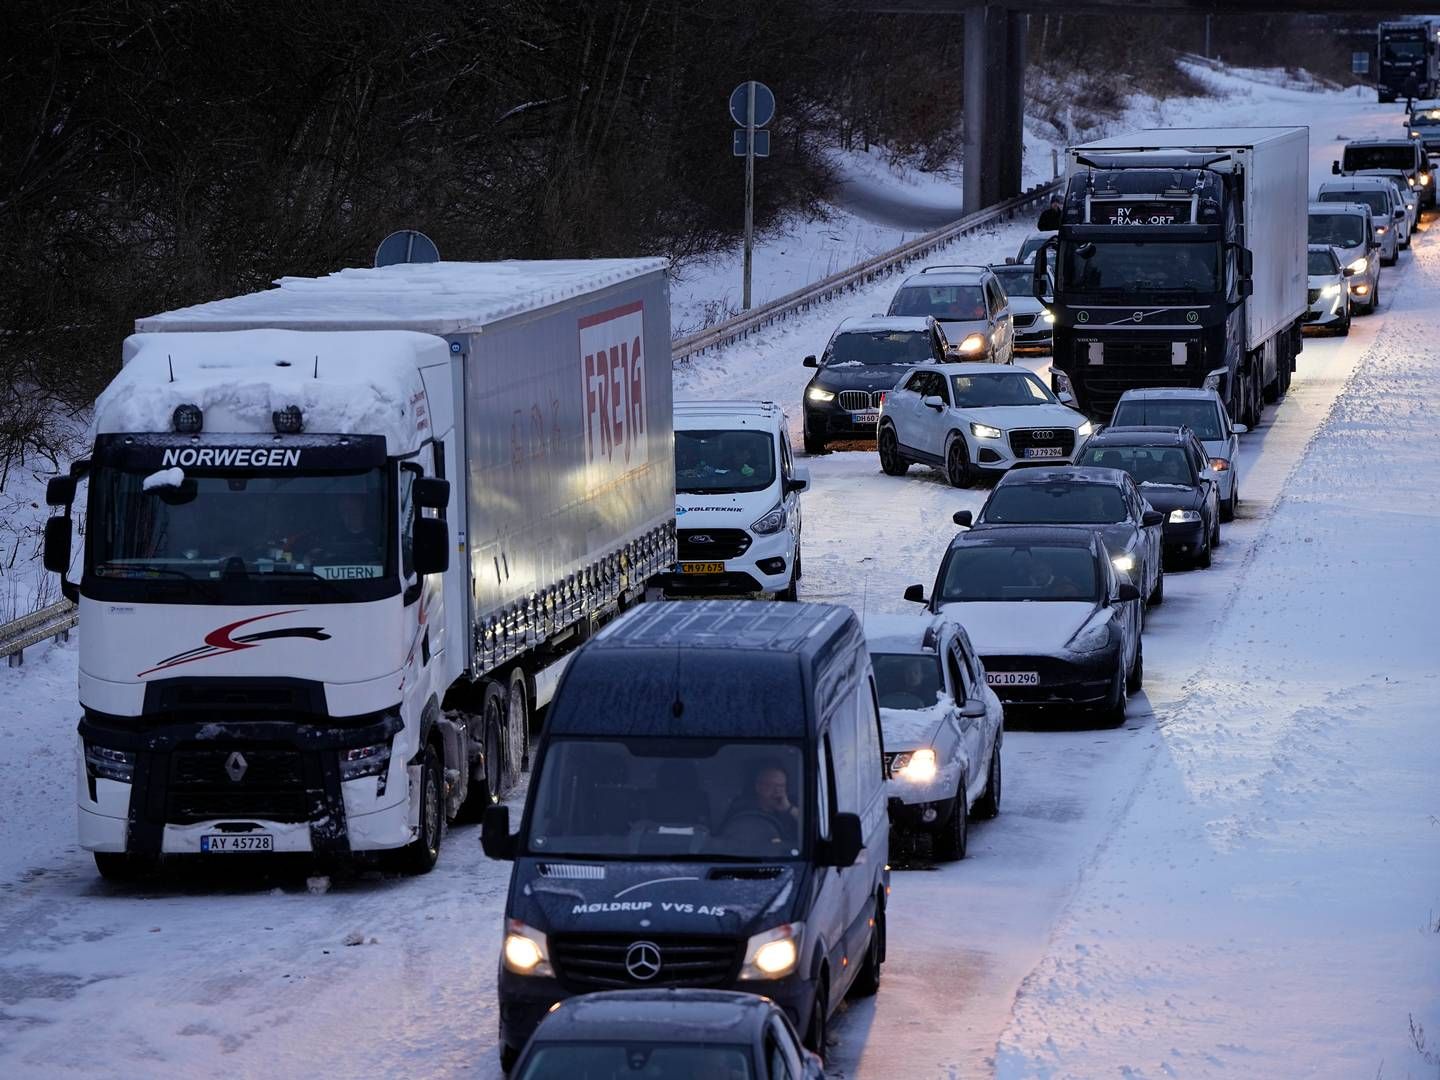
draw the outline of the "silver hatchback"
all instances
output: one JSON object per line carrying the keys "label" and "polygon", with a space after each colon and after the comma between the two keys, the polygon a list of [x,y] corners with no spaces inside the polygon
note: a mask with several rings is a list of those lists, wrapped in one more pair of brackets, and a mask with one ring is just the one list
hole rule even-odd
{"label": "silver hatchback", "polygon": [[1221,522],[1234,519],[1239,498],[1239,435],[1248,431],[1244,425],[1232,423],[1222,398],[1215,390],[1180,388],[1146,388],[1126,391],[1119,400],[1112,418],[1112,427],[1145,426],[1188,426],[1202,443],[1218,485],[1217,497]]}

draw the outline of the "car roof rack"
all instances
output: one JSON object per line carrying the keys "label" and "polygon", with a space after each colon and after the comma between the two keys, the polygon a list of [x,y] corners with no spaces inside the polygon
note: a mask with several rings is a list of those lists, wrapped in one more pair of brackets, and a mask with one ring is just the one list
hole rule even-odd
{"label": "car roof rack", "polygon": [[919,270],[921,274],[959,270],[978,270],[985,271],[990,269],[989,266],[982,264],[939,264],[931,266],[927,266]]}

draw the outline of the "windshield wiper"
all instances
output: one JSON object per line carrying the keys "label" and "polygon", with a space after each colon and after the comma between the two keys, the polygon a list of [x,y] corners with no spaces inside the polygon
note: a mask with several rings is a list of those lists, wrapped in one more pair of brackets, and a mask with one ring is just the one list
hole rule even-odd
{"label": "windshield wiper", "polygon": [[172,566],[160,564],[127,562],[123,563],[106,562],[97,565],[96,572],[103,576],[110,576],[113,572],[117,577],[134,570],[137,577],[148,574],[158,574],[167,575],[190,581],[204,581]]}
{"label": "windshield wiper", "polygon": [[283,581],[288,583],[303,582],[307,583],[318,582],[324,586],[329,595],[342,599],[349,599],[346,593],[332,580],[324,577],[314,570],[261,571],[249,569],[226,569],[222,571],[220,581],[241,578],[250,581],[262,581],[266,582]]}

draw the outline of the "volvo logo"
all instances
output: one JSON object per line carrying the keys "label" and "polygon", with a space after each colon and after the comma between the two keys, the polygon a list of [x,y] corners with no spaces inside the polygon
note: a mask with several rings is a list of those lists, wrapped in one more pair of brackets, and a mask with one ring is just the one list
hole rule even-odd
{"label": "volvo logo", "polygon": [[1040,429],[1031,431],[1032,437],[1038,441],[1044,441],[1054,439],[1054,430]]}
{"label": "volvo logo", "polygon": [[648,941],[638,941],[631,944],[625,955],[625,967],[630,976],[638,981],[649,981],[659,974],[661,967],[660,949],[655,943]]}
{"label": "volvo logo", "polygon": [[692,534],[689,539],[691,543],[705,544],[709,544],[714,542],[712,537],[707,534]]}
{"label": "volvo logo", "polygon": [[1136,323],[1142,322],[1144,317],[1144,313],[1140,311],[1134,311],[1131,316],[1131,320]]}
{"label": "volvo logo", "polygon": [[245,758],[239,751],[231,753],[225,762],[224,768],[231,781],[235,783],[241,782],[248,768],[248,763]]}

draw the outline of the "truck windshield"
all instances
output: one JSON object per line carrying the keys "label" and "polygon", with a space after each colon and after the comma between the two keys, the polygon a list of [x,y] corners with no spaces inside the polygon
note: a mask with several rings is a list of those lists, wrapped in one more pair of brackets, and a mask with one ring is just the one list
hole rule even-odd
{"label": "truck windshield", "polygon": [[986,319],[987,315],[982,289],[977,285],[912,285],[900,288],[892,301],[889,312],[891,316],[931,316],[942,321],[973,321]]}
{"label": "truck windshield", "polygon": [[992,524],[1083,524],[1090,525],[1111,524],[1124,521],[1128,518],[1124,497],[1120,489],[1108,484],[1085,482],[1081,483],[1036,484],[1026,483],[997,486],[984,510],[982,521]]}
{"label": "truck windshield", "polygon": [[[305,579],[318,586],[315,599],[353,600],[374,598],[375,588],[392,571],[386,472],[378,468],[318,475],[284,475],[166,469],[146,473],[102,465],[91,479],[87,576],[110,583],[134,582],[142,588],[159,580],[246,584],[237,590],[258,601],[269,595],[265,582],[276,583],[276,590]],[[289,589],[272,595],[288,598],[295,594]]]}
{"label": "truck windshield", "polygon": [[1383,55],[1385,60],[1393,62],[1404,62],[1421,61],[1425,58],[1426,43],[1420,40],[1388,39],[1383,43]]}
{"label": "truck windshield", "polygon": [[939,602],[1008,601],[1095,601],[1098,597],[1098,583],[1094,559],[1089,548],[1070,545],[1019,545],[995,543],[953,549],[943,575],[939,595]]}
{"label": "truck windshield", "polygon": [[1407,143],[1400,145],[1358,146],[1350,145],[1344,149],[1343,171],[1348,172],[1377,169],[1413,170],[1415,166],[1415,153],[1413,144]]}
{"label": "truck windshield", "polygon": [[1323,244],[1346,248],[1363,245],[1366,241],[1364,220],[1358,213],[1312,213],[1309,218],[1308,231],[1308,243]]}
{"label": "truck windshield", "polygon": [[567,738],[554,740],[546,751],[533,801],[527,846],[531,855],[629,859],[762,860],[799,856],[804,841],[804,768],[801,747],[791,743],[692,738]]}
{"label": "truck windshield", "polygon": [[676,490],[683,493],[721,493],[761,491],[771,486],[775,478],[775,439],[769,432],[750,430],[675,430]]}
{"label": "truck windshield", "polygon": [[937,653],[870,653],[880,708],[888,709],[923,709],[935,705],[942,689],[940,661]]}
{"label": "truck windshield", "polygon": [[1212,242],[1128,242],[1107,240],[1093,243],[1065,243],[1062,247],[1062,279],[1072,292],[1126,300],[1160,294],[1213,294],[1218,291],[1219,273],[1218,245]]}

